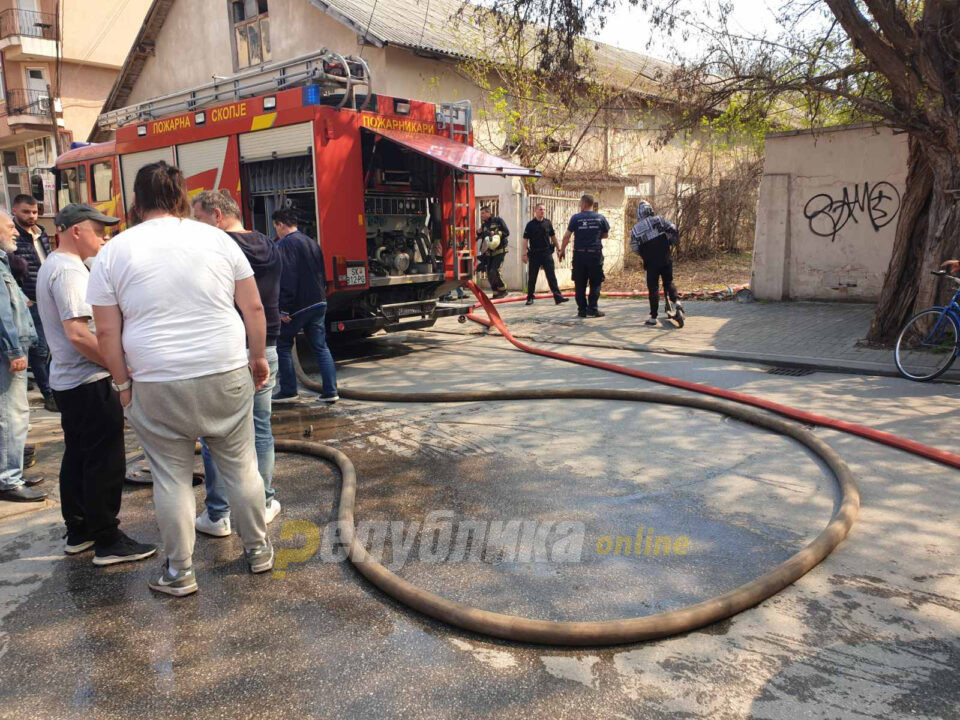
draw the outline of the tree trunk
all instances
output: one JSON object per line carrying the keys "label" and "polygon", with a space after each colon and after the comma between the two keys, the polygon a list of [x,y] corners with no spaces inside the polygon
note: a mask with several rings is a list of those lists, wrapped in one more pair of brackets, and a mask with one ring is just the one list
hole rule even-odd
{"label": "tree trunk", "polygon": [[891,343],[908,318],[918,310],[934,305],[942,291],[938,279],[929,274],[944,260],[955,256],[960,245],[960,209],[955,198],[960,194],[960,158],[944,148],[931,146],[910,138],[908,172],[897,225],[894,246],[883,289],[868,335],[868,341]]}

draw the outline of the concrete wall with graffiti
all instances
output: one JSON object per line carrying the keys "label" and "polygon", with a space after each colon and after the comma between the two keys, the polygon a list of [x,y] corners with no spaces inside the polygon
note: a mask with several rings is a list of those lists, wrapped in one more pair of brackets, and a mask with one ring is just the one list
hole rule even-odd
{"label": "concrete wall with graffiti", "polygon": [[821,131],[771,134],[767,137],[764,173],[759,196],[752,278],[752,288],[757,298],[774,300],[807,299],[874,301],[879,297],[892,250],[894,233],[906,176],[907,136],[871,126],[849,126]]}

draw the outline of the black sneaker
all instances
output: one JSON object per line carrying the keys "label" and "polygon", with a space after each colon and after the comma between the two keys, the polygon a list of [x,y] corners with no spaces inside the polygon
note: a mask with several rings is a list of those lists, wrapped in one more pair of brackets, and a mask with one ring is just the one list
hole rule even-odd
{"label": "black sneaker", "polygon": [[53,395],[51,395],[44,398],[43,406],[46,411],[54,413],[59,413],[60,411],[56,401]]}
{"label": "black sneaker", "polygon": [[492,299],[498,299],[502,298],[507,297],[509,291],[505,290],[495,292],[492,296]]}
{"label": "black sneaker", "polygon": [[587,317],[587,313],[584,311],[578,311],[577,315],[578,315],[579,318],[585,318]]}
{"label": "black sneaker", "polygon": [[555,304],[559,305],[560,304],[565,303],[570,301],[570,299],[562,296],[558,298],[555,298]]}
{"label": "black sneaker", "polygon": [[117,537],[113,543],[108,546],[95,548],[95,555],[92,562],[98,566],[103,566],[126,562],[138,561],[149,557],[155,554],[158,549],[155,545],[137,542],[127,536],[119,531]]}
{"label": "black sneaker", "polygon": [[529,306],[534,304],[534,299],[532,298],[528,298],[525,303],[525,305]]}
{"label": "black sneaker", "polygon": [[64,536],[66,539],[66,544],[64,548],[64,552],[69,555],[73,555],[78,554],[94,547],[94,541],[82,533],[73,533],[69,531]]}
{"label": "black sneaker", "polygon": [[586,317],[597,318],[605,316],[605,313],[599,310],[588,310],[586,313]]}

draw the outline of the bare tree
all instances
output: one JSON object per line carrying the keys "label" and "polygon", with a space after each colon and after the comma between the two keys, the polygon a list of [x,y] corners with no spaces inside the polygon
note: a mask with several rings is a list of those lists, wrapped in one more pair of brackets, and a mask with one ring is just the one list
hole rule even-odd
{"label": "bare tree", "polygon": [[[476,117],[478,124],[477,143],[493,153],[513,156],[523,165],[536,168],[561,186],[572,161],[603,128],[609,113],[641,106],[636,87],[617,85],[595,61],[588,41],[576,39],[576,65],[543,64],[539,57],[549,29],[533,22],[523,10],[497,12],[467,4],[460,13],[464,43],[472,40],[470,53],[458,63],[458,70],[482,90]],[[557,44],[557,37],[545,42]]]}
{"label": "bare tree", "polygon": [[[960,122],[960,4],[953,0],[829,0],[786,3],[777,16],[782,33],[775,37],[745,36],[729,27],[730,5],[720,4],[707,19],[701,5],[687,4],[687,0],[626,0],[647,10],[654,31],[694,30],[706,38],[701,58],[683,64],[665,85],[692,119],[736,101],[742,112],[774,116],[785,125],[814,125],[840,120],[871,120],[909,133],[909,161],[905,191],[897,221],[895,243],[884,286],[869,336],[873,340],[890,340],[911,313],[936,302],[938,285],[929,272],[960,249]],[[588,28],[588,18],[604,18],[621,0],[596,0],[582,4],[567,0],[497,0],[496,4],[515,9],[551,28],[540,45],[539,65],[576,67],[576,38]]]}

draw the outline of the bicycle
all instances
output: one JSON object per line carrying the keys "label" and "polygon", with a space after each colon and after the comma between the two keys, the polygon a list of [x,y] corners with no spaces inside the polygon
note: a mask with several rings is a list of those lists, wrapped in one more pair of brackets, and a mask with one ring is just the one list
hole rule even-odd
{"label": "bicycle", "polygon": [[930,273],[937,276],[946,277],[958,285],[958,289],[947,306],[936,306],[919,312],[909,319],[900,332],[895,345],[894,356],[896,366],[901,375],[908,379],[921,382],[930,381],[940,376],[949,369],[960,351],[960,279],[941,270]]}

